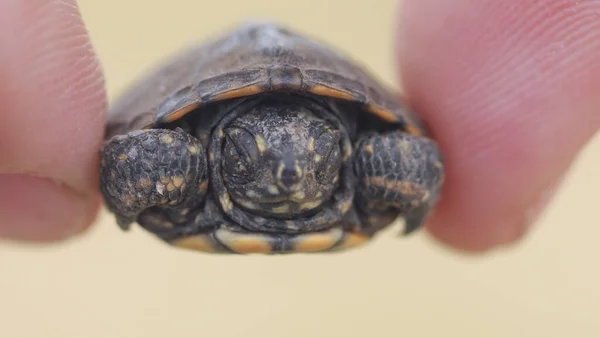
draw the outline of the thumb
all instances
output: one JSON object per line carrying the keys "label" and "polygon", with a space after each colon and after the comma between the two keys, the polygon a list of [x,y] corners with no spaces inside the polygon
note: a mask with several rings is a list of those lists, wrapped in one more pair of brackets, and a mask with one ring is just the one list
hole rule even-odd
{"label": "thumb", "polygon": [[96,192],[97,150],[102,139],[104,115],[106,103],[102,73],[76,4],[74,0],[52,1],[35,1],[1,0],[0,5],[0,100],[2,107],[0,114],[0,229],[0,236],[20,240],[53,240],[62,239],[87,227],[96,214],[99,204]]}

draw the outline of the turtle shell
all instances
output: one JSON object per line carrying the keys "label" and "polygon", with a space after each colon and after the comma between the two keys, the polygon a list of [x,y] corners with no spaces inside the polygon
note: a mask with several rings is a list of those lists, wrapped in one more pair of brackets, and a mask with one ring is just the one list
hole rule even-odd
{"label": "turtle shell", "polygon": [[138,82],[110,107],[106,133],[106,138],[137,129],[151,128],[157,125],[175,121],[187,114],[210,103],[264,93],[281,91],[307,93],[348,101],[363,107],[362,112],[372,115],[388,123],[397,124],[400,129],[413,134],[424,134],[423,125],[410,108],[402,103],[397,96],[381,86],[374,78],[358,65],[337,52],[308,37],[300,35],[274,23],[252,23],[238,28],[222,38],[179,52]]}

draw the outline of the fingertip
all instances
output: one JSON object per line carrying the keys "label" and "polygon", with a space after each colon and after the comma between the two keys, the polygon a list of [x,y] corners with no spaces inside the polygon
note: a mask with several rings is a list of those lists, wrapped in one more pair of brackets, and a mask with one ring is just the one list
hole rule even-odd
{"label": "fingertip", "polygon": [[98,198],[85,196],[67,187],[49,179],[20,174],[0,174],[0,224],[0,236],[12,240],[30,242],[54,242],[68,239],[87,230],[95,218],[99,209]]}
{"label": "fingertip", "polygon": [[447,174],[442,198],[427,227],[435,238],[456,248],[472,251],[483,251],[516,243],[526,235],[553,195],[554,190],[582,149],[600,127],[600,100],[596,92],[600,84],[600,23],[597,19],[600,2],[536,1],[507,0],[502,2],[471,0],[456,0],[451,3],[432,0],[404,0],[397,37],[397,57],[404,89],[410,102],[428,123],[444,154]]}
{"label": "fingertip", "polygon": [[0,3],[0,99],[2,106],[0,134],[0,236],[27,241],[56,241],[85,230],[93,220],[99,205],[97,201],[98,150],[103,139],[104,119],[107,103],[102,70],[75,1],[71,0],[53,1],[36,1],[4,0]]}
{"label": "fingertip", "polygon": [[0,3],[0,61],[1,67],[0,88],[0,101],[3,105],[2,120],[0,124],[0,173],[32,173],[37,176],[53,178],[82,193],[91,194],[95,190],[98,158],[97,152],[102,140],[107,101],[102,70],[75,1],[71,0],[57,1],[34,1],[4,0]]}

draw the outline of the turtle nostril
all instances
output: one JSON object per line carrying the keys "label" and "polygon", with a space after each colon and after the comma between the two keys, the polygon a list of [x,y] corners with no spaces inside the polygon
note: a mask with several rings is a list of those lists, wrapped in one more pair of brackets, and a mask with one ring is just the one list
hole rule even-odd
{"label": "turtle nostril", "polygon": [[282,161],[279,166],[277,176],[278,180],[283,187],[288,188],[292,187],[292,186],[297,184],[301,181],[302,177],[302,170],[296,161],[291,161]]}
{"label": "turtle nostril", "polygon": [[285,168],[282,173],[281,178],[282,183],[286,186],[291,186],[299,182],[300,178],[300,176],[298,172],[293,168]]}

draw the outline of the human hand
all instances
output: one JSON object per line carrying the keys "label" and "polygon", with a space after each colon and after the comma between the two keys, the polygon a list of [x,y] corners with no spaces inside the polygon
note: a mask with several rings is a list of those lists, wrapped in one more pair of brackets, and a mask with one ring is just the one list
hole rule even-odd
{"label": "human hand", "polygon": [[2,106],[0,118],[0,237],[32,241],[53,241],[67,238],[86,229],[93,221],[100,205],[97,190],[98,149],[101,144],[106,103],[102,73],[74,0],[41,1],[1,0],[0,5],[0,99]]}
{"label": "human hand", "polygon": [[[600,126],[599,101],[594,92],[600,83],[600,25],[594,16],[600,4],[592,1],[571,5],[569,1],[526,1],[456,0],[451,3],[431,0],[404,0],[403,18],[398,28],[398,58],[409,99],[428,121],[440,142],[447,162],[447,181],[439,208],[428,227],[436,237],[457,248],[480,250],[515,241],[523,234],[543,205],[540,199],[558,181],[578,152]],[[19,240],[50,241],[67,238],[86,229],[95,218],[101,201],[97,192],[97,151],[102,139],[106,102],[102,74],[74,1],[44,2],[5,0],[0,3],[0,45],[11,47],[0,50],[0,99],[4,104],[0,134],[0,173],[0,193],[0,236]]]}
{"label": "human hand", "polygon": [[579,152],[600,127],[600,37],[600,1],[536,0],[404,0],[400,23],[397,28],[397,55],[406,94],[415,107],[429,123],[445,155],[447,178],[440,203],[427,227],[435,237],[456,248],[479,251],[516,242],[524,235],[550,200],[561,179]]}

